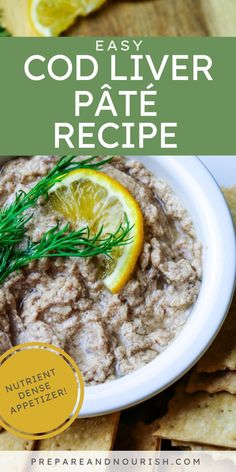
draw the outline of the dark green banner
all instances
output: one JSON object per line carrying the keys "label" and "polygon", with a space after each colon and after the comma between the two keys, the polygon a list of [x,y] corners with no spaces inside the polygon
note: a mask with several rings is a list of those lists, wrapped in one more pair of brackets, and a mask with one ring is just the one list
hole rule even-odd
{"label": "dark green banner", "polygon": [[0,155],[57,154],[79,153],[86,155],[97,153],[108,154],[183,154],[236,154],[236,38],[104,38],[0,38],[1,73],[0,100],[1,106]]}

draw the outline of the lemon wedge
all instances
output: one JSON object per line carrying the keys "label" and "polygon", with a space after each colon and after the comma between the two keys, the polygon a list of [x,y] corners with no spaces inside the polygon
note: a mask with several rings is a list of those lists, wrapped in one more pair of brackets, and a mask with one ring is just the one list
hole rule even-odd
{"label": "lemon wedge", "polygon": [[54,185],[50,191],[49,196],[49,201],[52,209],[60,213],[76,227],[89,226],[92,234],[96,234],[103,225],[103,235],[111,233],[115,233],[120,224],[124,224],[125,218],[127,217],[132,228],[130,233],[131,241],[129,244],[114,249],[111,260],[106,258],[106,263],[101,268],[101,273],[105,286],[113,293],[119,292],[129,279],[134,268],[142,248],[143,240],[143,220],[142,213],[138,204],[132,195],[126,188],[113,178],[102,172],[90,169],[80,169],[71,172],[60,182]]}
{"label": "lemon wedge", "polygon": [[32,26],[39,36],[57,36],[73,24],[77,16],[86,16],[100,7],[107,0],[28,0],[28,6],[29,16]]}

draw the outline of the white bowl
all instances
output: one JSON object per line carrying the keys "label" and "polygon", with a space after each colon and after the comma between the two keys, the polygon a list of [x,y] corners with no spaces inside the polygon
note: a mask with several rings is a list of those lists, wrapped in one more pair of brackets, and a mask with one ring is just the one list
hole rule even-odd
{"label": "white bowl", "polygon": [[[168,157],[147,156],[134,158],[140,161],[157,176],[165,179],[180,198],[192,217],[197,235],[203,246],[203,278],[200,293],[187,322],[180,333],[168,348],[151,362],[133,373],[113,381],[98,386],[86,387],[84,403],[80,415],[84,417],[99,415],[126,408],[145,400],[169,386],[178,379],[192,367],[208,348],[218,332],[228,311],[234,290],[236,269],[236,256],[235,233],[232,221],[227,205],[221,192],[215,181],[205,166],[195,157],[186,156]],[[0,165],[6,158],[0,157]]]}

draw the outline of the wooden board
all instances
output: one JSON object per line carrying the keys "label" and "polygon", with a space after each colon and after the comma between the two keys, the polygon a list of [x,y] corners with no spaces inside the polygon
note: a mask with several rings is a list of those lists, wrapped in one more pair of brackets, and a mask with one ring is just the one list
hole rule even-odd
{"label": "wooden board", "polygon": [[[112,35],[130,36],[134,35],[141,36],[236,36],[236,0],[107,0],[107,3],[98,11],[86,18],[79,18],[71,29],[65,35],[97,36]],[[27,19],[27,0],[0,0],[0,6],[6,13],[4,22],[15,36],[31,36],[33,33]]]}
{"label": "wooden board", "polygon": [[114,0],[110,0],[101,10],[94,14],[89,18],[78,20],[77,24],[70,30],[70,34],[75,35],[86,35],[97,36],[101,35],[156,36],[219,36],[217,35],[226,36],[236,35],[236,0]]}

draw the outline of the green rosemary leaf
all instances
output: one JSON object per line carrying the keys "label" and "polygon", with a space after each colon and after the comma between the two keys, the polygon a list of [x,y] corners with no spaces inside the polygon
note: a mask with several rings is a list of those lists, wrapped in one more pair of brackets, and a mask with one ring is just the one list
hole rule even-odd
{"label": "green rosemary leaf", "polygon": [[52,187],[57,183],[63,180],[66,175],[71,171],[85,168],[96,169],[101,167],[112,159],[112,157],[109,157],[101,161],[97,161],[98,156],[94,156],[84,160],[78,161],[74,161],[78,156],[63,156],[52,170],[32,188],[29,192],[25,194],[24,203],[31,206],[35,204],[38,200],[40,196],[45,196]]}
{"label": "green rosemary leaf", "polygon": [[5,206],[0,212],[0,247],[5,247],[12,244],[16,244],[22,241],[26,232],[26,226],[28,222],[32,217],[32,214],[28,214],[27,211],[31,208],[35,206],[39,198],[43,196],[47,198],[49,190],[57,183],[61,181],[71,171],[83,168],[100,169],[102,166],[111,161],[112,157],[108,157],[99,161],[96,155],[80,161],[75,160],[78,156],[63,156],[48,174],[43,178],[31,189],[28,192],[20,191],[16,194],[15,200],[10,204]]}
{"label": "green rosemary leaf", "polygon": [[[0,37],[8,37],[12,35],[5,29],[6,28],[0,25]],[[3,10],[1,7],[0,12],[0,21],[1,23],[5,21],[3,21],[4,15]]]}
{"label": "green rosemary leaf", "polygon": [[13,247],[11,246],[7,246],[9,247],[3,248],[1,249],[0,254],[0,274],[3,274],[6,269],[7,268],[9,264],[11,259],[11,255],[13,250]]}
{"label": "green rosemary leaf", "polygon": [[10,274],[26,266],[32,261],[41,259],[47,257],[67,257],[84,258],[97,256],[102,254],[110,258],[112,257],[112,252],[115,248],[125,246],[132,242],[131,232],[133,228],[130,223],[125,214],[125,223],[120,225],[113,234],[107,234],[103,236],[103,227],[92,237],[89,227],[85,227],[76,231],[70,229],[70,223],[61,228],[57,225],[46,232],[42,237],[40,241],[35,243],[28,239],[25,249],[10,247],[3,248],[0,257],[0,283],[3,283]]}
{"label": "green rosemary leaf", "polygon": [[9,32],[4,28],[1,26],[0,27],[0,37],[7,37],[11,36]]}

